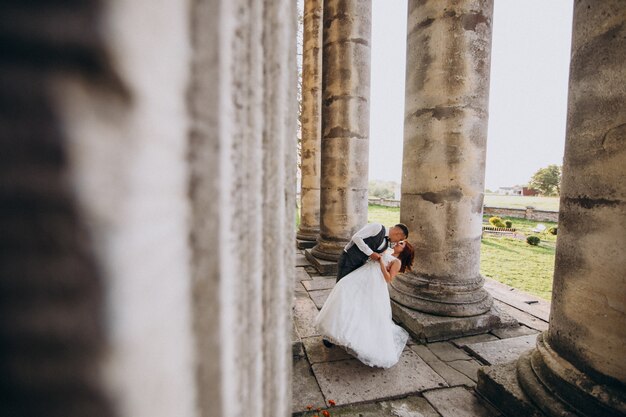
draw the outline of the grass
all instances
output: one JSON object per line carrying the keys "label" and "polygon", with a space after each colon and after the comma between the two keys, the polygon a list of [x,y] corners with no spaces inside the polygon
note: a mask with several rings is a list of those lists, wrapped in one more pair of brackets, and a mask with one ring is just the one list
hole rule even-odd
{"label": "grass", "polygon": [[[539,246],[530,246],[524,240],[486,235],[482,240],[481,251],[481,274],[513,287],[545,299],[551,300],[552,280],[554,265],[556,237],[547,233],[540,233],[541,242]],[[368,214],[368,221],[381,223],[385,225],[392,225],[399,222],[400,208],[395,208],[371,205]],[[516,218],[502,217],[506,220],[511,220],[517,231],[527,236],[533,234],[532,229],[540,223],[545,225],[546,229],[557,224],[552,222],[540,222]],[[488,216],[484,216],[484,222],[488,222]]]}
{"label": "grass", "polygon": [[491,207],[516,208],[524,209],[528,206],[531,206],[539,210],[543,210],[558,211],[559,207],[559,197],[520,196],[510,196],[490,194],[486,194],[484,198],[484,205]]}

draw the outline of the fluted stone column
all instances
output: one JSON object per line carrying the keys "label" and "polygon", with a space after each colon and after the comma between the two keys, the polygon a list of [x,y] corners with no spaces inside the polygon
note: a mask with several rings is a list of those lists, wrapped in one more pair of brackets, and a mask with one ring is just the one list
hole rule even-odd
{"label": "fluted stone column", "polygon": [[310,251],[315,257],[336,262],[344,247],[354,233],[367,222],[369,115],[370,73],[371,0],[326,0],[324,6],[323,84],[322,127],[320,235],[317,245]]}
{"label": "fluted stone column", "polygon": [[302,94],[302,102],[301,125],[302,132],[301,151],[301,194],[300,225],[297,234],[298,239],[306,241],[315,241],[319,235],[320,211],[321,136],[321,97],[323,22],[323,0],[305,0],[304,5],[303,28]]}
{"label": "fluted stone column", "polygon": [[492,309],[492,299],[483,287],[484,280],[479,271],[487,128],[493,0],[437,1],[409,0],[404,146],[401,208],[401,221],[409,226],[411,242],[415,245],[416,262],[413,272],[397,277],[390,288],[393,300],[412,309],[435,315],[464,317],[482,314]]}
{"label": "fluted stone column", "polygon": [[[626,416],[626,230],[626,101],[626,3],[619,0],[597,2],[588,0],[575,2],[569,88],[567,132],[562,182],[551,317],[548,331],[539,336],[536,349],[521,357],[517,363],[517,373],[526,403],[534,403],[547,416]],[[497,389],[499,370],[495,369],[482,376],[479,387],[494,403],[507,407]]]}

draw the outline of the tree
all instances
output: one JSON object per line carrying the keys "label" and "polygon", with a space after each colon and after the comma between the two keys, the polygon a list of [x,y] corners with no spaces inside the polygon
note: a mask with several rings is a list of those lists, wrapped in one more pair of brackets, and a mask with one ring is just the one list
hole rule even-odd
{"label": "tree", "polygon": [[545,196],[560,195],[561,170],[561,166],[554,164],[547,167],[539,169],[532,177],[529,183],[529,187],[539,191],[539,193]]}

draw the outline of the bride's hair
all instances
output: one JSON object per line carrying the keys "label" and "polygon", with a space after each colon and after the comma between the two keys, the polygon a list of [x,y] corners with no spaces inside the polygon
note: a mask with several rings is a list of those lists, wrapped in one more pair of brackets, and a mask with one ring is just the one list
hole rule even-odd
{"label": "bride's hair", "polygon": [[405,246],[401,253],[398,255],[398,259],[400,259],[401,263],[400,273],[411,271],[414,259],[414,249],[412,245],[407,241],[405,241]]}

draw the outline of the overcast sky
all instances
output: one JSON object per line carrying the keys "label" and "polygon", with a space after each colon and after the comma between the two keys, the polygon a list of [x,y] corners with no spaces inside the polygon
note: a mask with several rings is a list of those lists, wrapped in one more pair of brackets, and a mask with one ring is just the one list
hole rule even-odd
{"label": "overcast sky", "polygon": [[[509,186],[527,183],[533,173],[538,169],[552,163],[561,164],[564,145],[568,74],[573,0],[495,0],[493,32],[489,124],[486,176],[486,187],[493,190],[500,186]],[[407,0],[373,0],[372,31],[372,67],[369,178],[400,182],[404,110],[404,92]]]}

